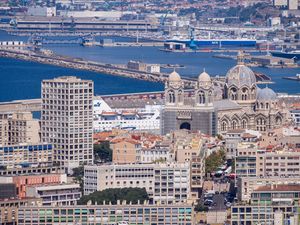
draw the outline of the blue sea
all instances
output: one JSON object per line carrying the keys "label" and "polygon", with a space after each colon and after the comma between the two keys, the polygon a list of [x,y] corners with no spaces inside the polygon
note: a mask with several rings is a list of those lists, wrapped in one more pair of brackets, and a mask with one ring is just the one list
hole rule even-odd
{"label": "blue sea", "polygon": [[[40,85],[42,80],[64,75],[71,75],[93,80],[95,84],[95,95],[135,92],[156,91],[163,90],[163,84],[143,81],[90,72],[59,67],[35,63],[12,59],[0,58],[0,101],[7,101],[19,99],[36,98],[40,98]],[[196,77],[204,70],[212,76],[221,75],[225,75],[230,68],[236,64],[235,60],[213,58],[214,53],[174,53],[161,51],[156,47],[110,47],[106,48],[98,47],[85,47],[77,45],[47,45],[42,47],[52,50],[57,54],[71,56],[106,63],[125,64],[130,60],[138,60],[148,63],[171,64],[179,64],[185,67],[176,70],[183,76]],[[291,81],[282,79],[283,76],[293,76],[300,72],[300,69],[283,69],[253,68],[254,71],[261,72],[271,77],[274,83],[268,86],[277,92],[293,94],[300,93],[300,82]],[[0,32],[0,40],[20,40],[27,41],[28,37],[23,37],[11,36],[4,32]],[[169,70],[163,70],[163,72],[172,72]]]}

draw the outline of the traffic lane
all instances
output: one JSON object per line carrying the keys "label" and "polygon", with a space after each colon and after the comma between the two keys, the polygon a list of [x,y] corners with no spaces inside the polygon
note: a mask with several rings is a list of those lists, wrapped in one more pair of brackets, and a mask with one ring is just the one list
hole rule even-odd
{"label": "traffic lane", "polygon": [[224,195],[220,194],[215,194],[213,198],[213,201],[214,203],[210,210],[215,211],[227,210],[226,209],[226,207],[224,203]]}

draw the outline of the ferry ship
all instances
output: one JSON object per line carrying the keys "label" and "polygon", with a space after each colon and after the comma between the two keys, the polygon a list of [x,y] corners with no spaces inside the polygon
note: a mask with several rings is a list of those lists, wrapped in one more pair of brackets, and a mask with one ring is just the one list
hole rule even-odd
{"label": "ferry ship", "polygon": [[272,51],[270,52],[272,56],[285,58],[294,59],[298,61],[299,59],[300,61],[300,50],[297,50],[293,51]]}
{"label": "ferry ship", "polygon": [[147,104],[141,107],[135,108],[114,108],[108,105],[102,98],[98,100],[94,100],[93,105],[94,103],[94,118],[93,127],[95,132],[109,131],[115,128],[130,130],[150,131],[159,133],[160,129],[160,113],[162,105],[149,105]]}
{"label": "ferry ship", "polygon": [[178,39],[174,38],[176,39],[169,39],[165,41],[167,42],[180,43],[185,44],[188,46],[204,47],[255,47],[257,43],[258,42],[254,39]]}

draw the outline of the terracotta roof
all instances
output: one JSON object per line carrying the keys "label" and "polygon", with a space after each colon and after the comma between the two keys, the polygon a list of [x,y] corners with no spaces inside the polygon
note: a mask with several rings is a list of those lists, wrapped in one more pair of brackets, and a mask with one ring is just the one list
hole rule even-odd
{"label": "terracotta roof", "polygon": [[300,186],[299,184],[295,185],[292,184],[288,185],[276,185],[270,186],[272,185],[259,187],[258,188],[253,191],[255,192],[266,192],[271,191],[286,192],[299,191],[300,193]]}

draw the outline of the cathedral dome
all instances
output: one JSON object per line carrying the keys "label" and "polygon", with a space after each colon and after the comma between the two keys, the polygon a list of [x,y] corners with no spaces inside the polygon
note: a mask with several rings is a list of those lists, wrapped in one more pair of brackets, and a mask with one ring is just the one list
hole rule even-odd
{"label": "cathedral dome", "polygon": [[198,82],[211,82],[211,78],[210,78],[209,74],[204,71],[204,72],[201,73],[198,78]]}
{"label": "cathedral dome", "polygon": [[181,78],[179,74],[175,71],[173,71],[173,72],[169,74],[169,81],[172,82],[177,82],[181,81]]}
{"label": "cathedral dome", "polygon": [[226,75],[226,82],[228,86],[234,85],[238,88],[240,88],[245,85],[246,86],[250,87],[256,83],[256,78],[254,72],[248,67],[242,64],[238,64],[229,70]]}
{"label": "cathedral dome", "polygon": [[267,87],[262,89],[261,89],[258,91],[257,100],[264,101],[273,101],[277,99],[277,96],[275,92],[271,89]]}

